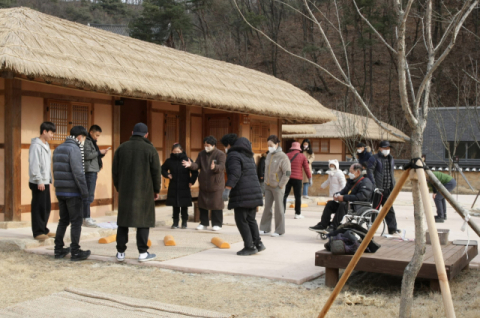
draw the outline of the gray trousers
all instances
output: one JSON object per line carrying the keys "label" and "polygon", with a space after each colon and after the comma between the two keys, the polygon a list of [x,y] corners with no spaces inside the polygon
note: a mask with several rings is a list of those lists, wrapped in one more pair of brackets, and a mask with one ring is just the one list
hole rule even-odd
{"label": "gray trousers", "polygon": [[285,192],[285,188],[281,189],[278,187],[275,188],[267,185],[265,185],[265,202],[264,209],[260,224],[260,230],[267,233],[271,231],[271,226],[273,214],[272,209],[273,202],[275,201],[275,233],[281,234],[285,234],[285,217],[283,200]]}
{"label": "gray trousers", "polygon": [[[446,201],[442,194],[439,192],[437,192],[434,200],[437,210],[437,217],[441,218],[446,219],[446,215],[447,209]],[[450,193],[454,190],[457,185],[456,181],[457,180],[453,179],[443,185]]]}

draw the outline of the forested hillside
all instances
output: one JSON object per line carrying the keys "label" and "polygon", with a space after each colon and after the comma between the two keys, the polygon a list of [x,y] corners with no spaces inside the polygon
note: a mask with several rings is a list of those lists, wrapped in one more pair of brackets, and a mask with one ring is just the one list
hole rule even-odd
{"label": "forested hillside", "polygon": [[[287,54],[251,28],[242,20],[233,0],[152,0],[123,2],[119,0],[84,1],[36,0],[0,0],[1,7],[26,6],[53,15],[81,23],[114,24],[128,24],[131,36],[137,38],[259,70],[285,80],[306,91],[326,106],[355,113],[361,112],[345,88],[338,84],[330,77],[306,62]],[[330,37],[335,50],[342,58],[341,63],[348,64],[355,85],[380,119],[409,133],[399,102],[396,61],[355,10],[352,0],[308,0],[312,9],[324,22],[323,26]],[[336,74],[331,57],[325,53],[325,43],[314,23],[303,15],[306,11],[303,0],[237,0],[240,9],[249,21],[286,49],[307,59],[319,63]],[[472,105],[477,103],[476,96],[466,72],[472,73],[477,70],[476,64],[479,58],[480,29],[480,8],[475,8],[460,33],[456,46],[445,62],[435,74],[432,103],[439,106]],[[391,0],[356,0],[362,12],[392,46],[395,41],[396,27],[394,23]],[[424,74],[427,59],[425,47],[423,21],[411,14],[408,37],[409,59],[413,82]],[[462,1],[450,0],[434,0],[435,15],[433,37],[434,44],[439,43],[445,31],[446,21],[457,11]],[[417,13],[424,10],[422,1],[415,1]],[[336,30],[340,27],[342,31],[344,46]]]}

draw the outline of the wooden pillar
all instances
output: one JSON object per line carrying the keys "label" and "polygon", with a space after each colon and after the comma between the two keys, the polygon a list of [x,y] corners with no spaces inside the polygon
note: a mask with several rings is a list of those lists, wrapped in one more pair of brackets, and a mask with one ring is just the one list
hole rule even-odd
{"label": "wooden pillar", "polygon": [[5,81],[5,133],[4,156],[5,171],[4,175],[5,179],[5,194],[4,217],[5,221],[21,221],[21,82],[19,79],[7,78]]}
{"label": "wooden pillar", "polygon": [[151,142],[152,140],[152,134],[153,130],[152,129],[152,101],[147,101],[147,126],[149,131],[148,138]]}
{"label": "wooden pillar", "polygon": [[179,143],[181,144],[188,156],[190,156],[191,150],[191,111],[189,107],[184,105],[180,105],[179,108]]}
{"label": "wooden pillar", "polygon": [[[112,96],[112,154],[112,162],[113,160],[114,154],[117,149],[120,145],[120,123],[121,105],[115,105],[116,98]],[[113,211],[118,210],[118,193],[115,188],[112,180],[112,195],[113,193],[112,207]]]}
{"label": "wooden pillar", "polygon": [[[280,117],[278,120],[278,133],[277,135],[280,141],[280,145],[282,145],[282,134],[283,136],[282,129],[283,121]],[[286,149],[283,150],[286,151]]]}

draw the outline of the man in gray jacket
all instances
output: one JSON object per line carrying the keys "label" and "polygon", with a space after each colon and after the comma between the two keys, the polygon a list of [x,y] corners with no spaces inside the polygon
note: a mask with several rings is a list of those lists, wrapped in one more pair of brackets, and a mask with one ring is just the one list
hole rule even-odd
{"label": "man in gray jacket", "polygon": [[[62,144],[55,149],[53,156],[53,162],[54,184],[59,206],[59,213],[60,219],[58,225],[54,251],[56,259],[63,258],[71,252],[71,261],[78,261],[87,259],[90,255],[90,251],[82,251],[79,244],[83,217],[83,200],[88,199],[88,192],[83,165],[83,161],[80,146],[88,134],[85,128],[81,126],[76,126],[71,129],[70,134]],[[71,227],[71,243],[70,248],[64,248],[64,236],[69,223]]]}
{"label": "man in gray jacket", "polygon": [[[285,233],[285,214],[283,200],[285,192],[285,186],[289,181],[291,173],[291,165],[290,160],[279,145],[280,141],[276,135],[272,135],[267,138],[267,142],[269,151],[266,159],[265,174],[264,178],[265,186],[265,206],[260,225],[260,235],[269,235],[274,237],[282,235]],[[275,200],[275,231],[271,234],[272,206]]]}
{"label": "man in gray jacket", "polygon": [[85,174],[89,195],[85,201],[83,207],[83,225],[87,227],[97,227],[95,224],[93,219],[91,219],[90,206],[94,199],[95,192],[98,172],[102,169],[103,165],[102,159],[108,151],[109,149],[100,150],[97,144],[97,139],[101,136],[102,130],[100,126],[96,125],[92,125],[90,128],[89,133],[85,141],[84,146]]}
{"label": "man in gray jacket", "polygon": [[51,209],[50,184],[52,183],[51,168],[51,150],[48,141],[52,139],[56,130],[56,126],[51,122],[43,122],[40,127],[40,137],[32,138],[29,153],[29,187],[32,191],[31,212],[31,222],[33,235],[35,239],[42,241],[50,237],[54,237],[56,233],[51,233],[47,226],[48,220],[50,215]]}

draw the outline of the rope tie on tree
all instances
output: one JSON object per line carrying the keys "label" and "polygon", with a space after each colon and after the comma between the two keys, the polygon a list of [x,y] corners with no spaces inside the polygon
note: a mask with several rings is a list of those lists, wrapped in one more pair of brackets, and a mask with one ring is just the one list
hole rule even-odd
{"label": "rope tie on tree", "polygon": [[469,231],[467,226],[470,219],[470,215],[467,210],[467,214],[465,215],[464,222],[461,228],[461,231],[464,232],[465,232],[466,229],[467,237],[467,243],[465,247],[465,252],[467,260],[468,260],[468,248],[470,240],[469,235]]}

